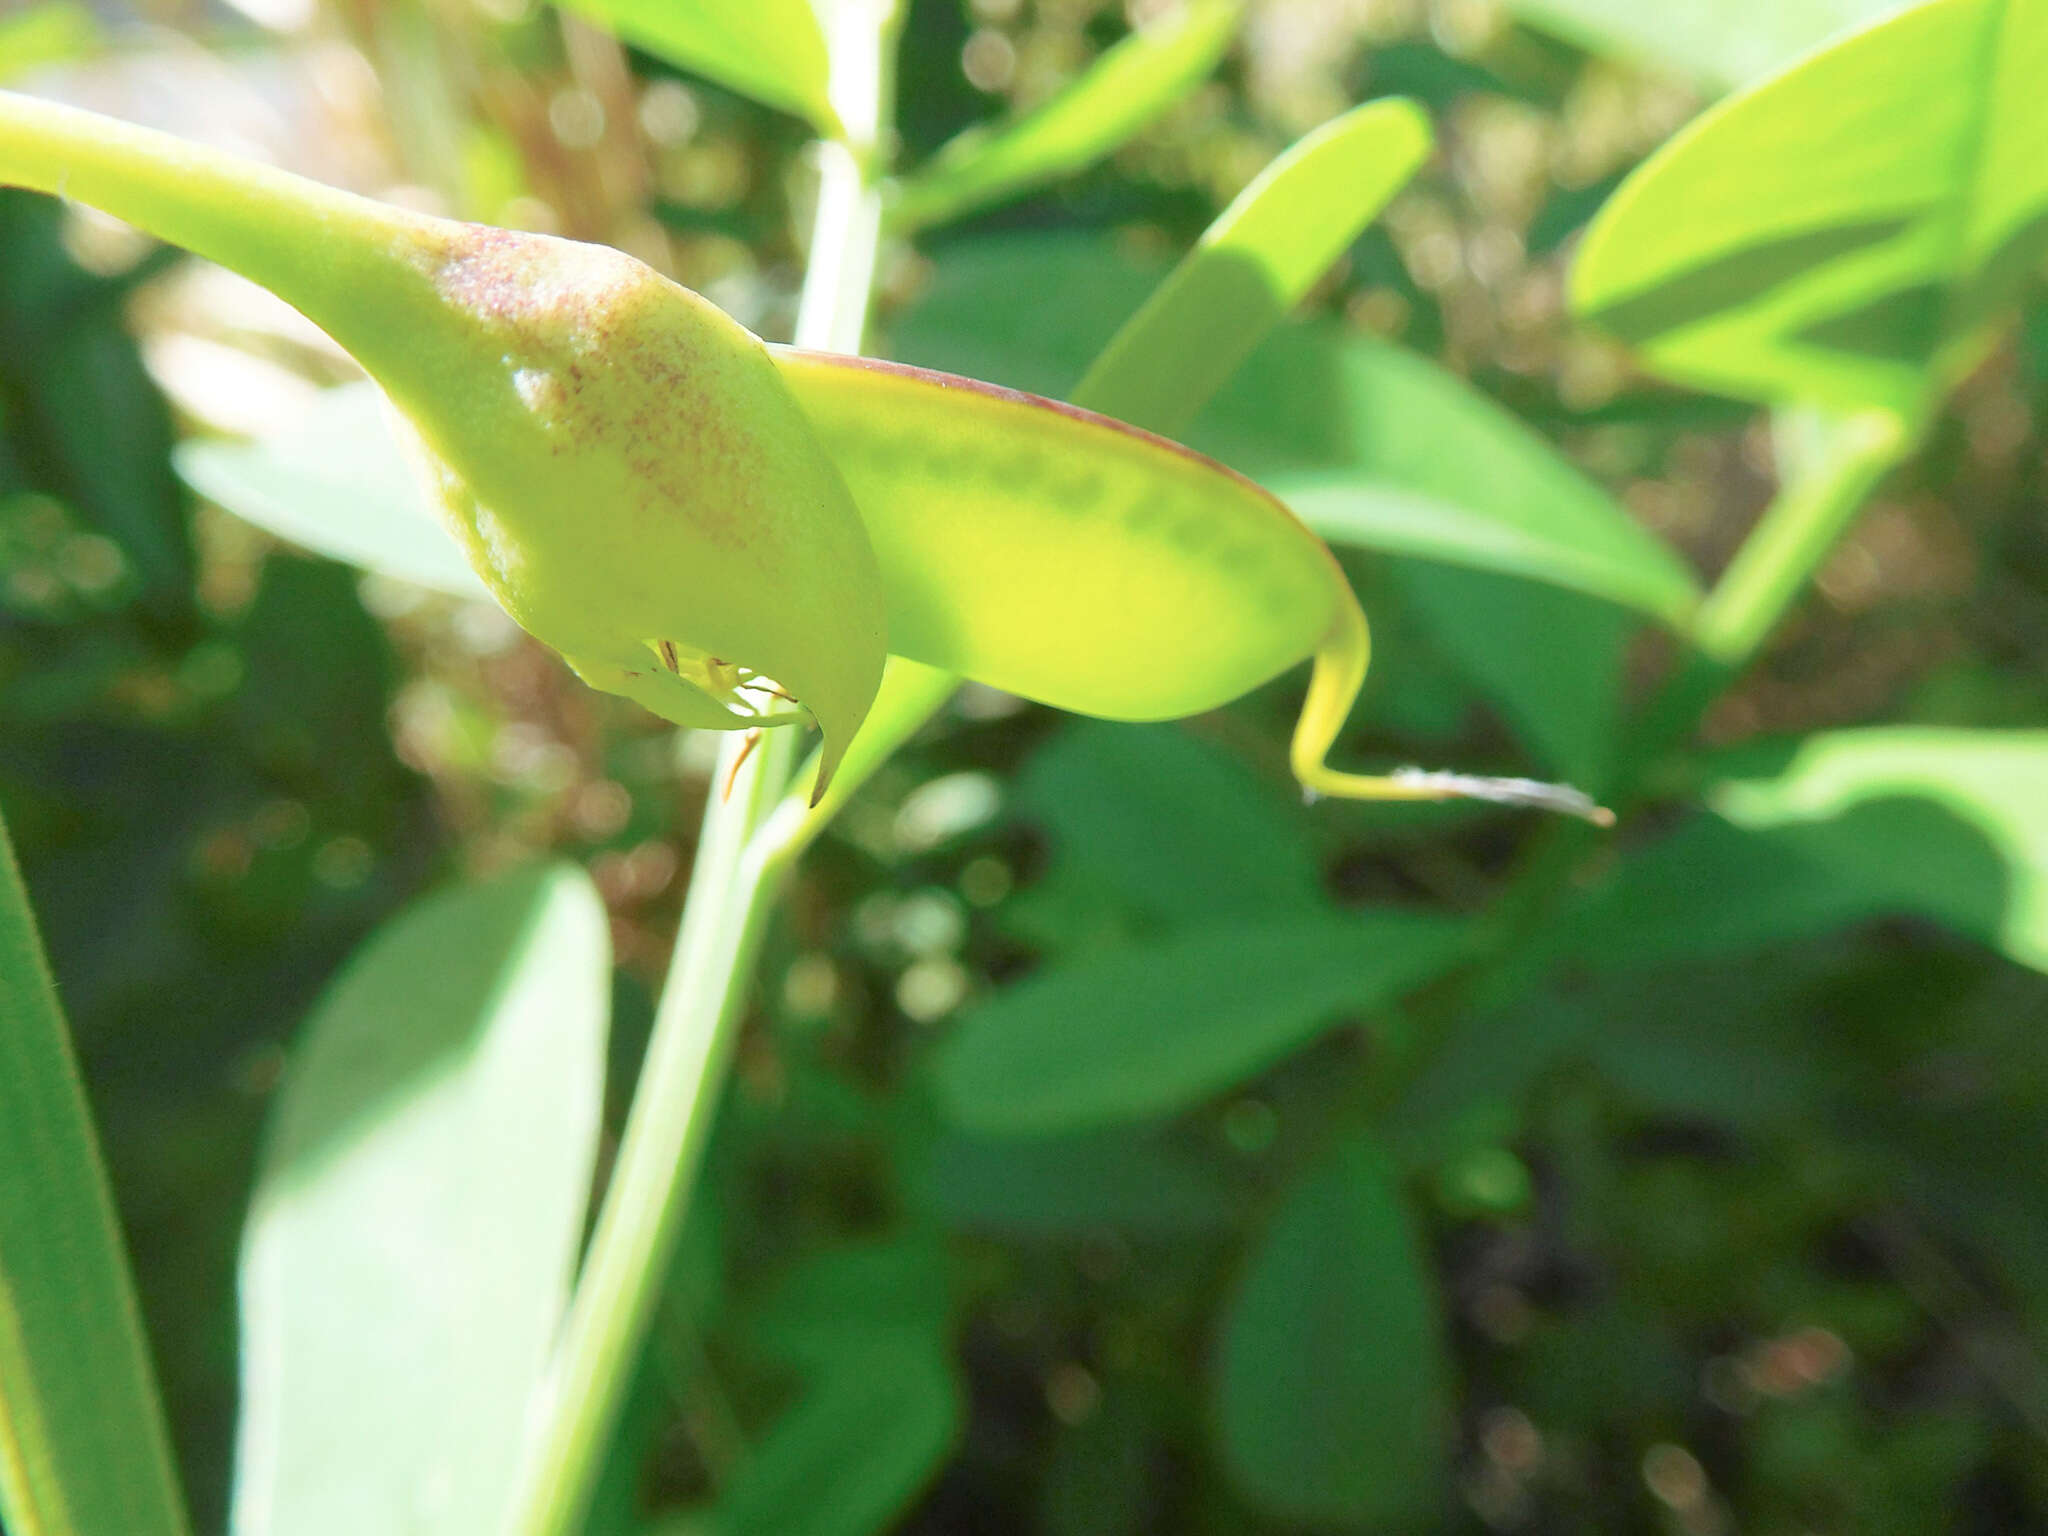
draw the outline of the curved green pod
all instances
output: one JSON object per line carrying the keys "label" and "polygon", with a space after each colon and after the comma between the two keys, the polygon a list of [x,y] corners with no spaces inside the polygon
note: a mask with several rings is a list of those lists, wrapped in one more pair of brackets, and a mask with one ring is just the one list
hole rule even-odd
{"label": "curved green pod", "polygon": [[1380,799],[1486,798],[1607,819],[1584,795],[1552,784],[1406,771],[1387,778],[1338,773],[1325,761],[1364,680],[1370,653],[1368,625],[1349,582],[1326,545],[1269,491],[1222,465],[1173,441],[1089,410],[972,379],[907,365],[773,346],[769,349],[851,488],[869,531],[886,597],[890,652],[1077,713],[1130,721],[1169,719],[1213,709],[1313,656],[1311,683],[1292,746],[1291,767],[1306,789],[1335,796]]}
{"label": "curved green pod", "polygon": [[0,182],[77,198],[249,277],[292,303],[348,350],[384,390],[429,495],[485,584],[517,623],[561,653],[582,678],[682,725],[730,730],[796,718],[783,699],[798,700],[825,732],[820,789],[865,715],[882,671],[885,621],[874,561],[854,503],[760,342],[708,302],[613,249],[421,216],[94,114],[0,92]]}
{"label": "curved green pod", "polygon": [[771,351],[861,508],[883,580],[891,652],[1072,711],[1124,720],[1160,720],[1209,710],[1261,684],[1317,649],[1351,590],[1328,549],[1267,492],[1202,455],[1113,418],[987,383],[900,364],[771,346]]}
{"label": "curved green pod", "polygon": [[1106,416],[983,383],[874,361],[768,347],[701,299],[616,251],[407,213],[88,113],[0,93],[0,182],[76,197],[248,276],[297,306],[354,355],[382,388],[431,501],[496,600],[588,681],[682,725],[729,729],[797,720],[793,699],[825,730],[817,797],[872,701],[886,650],[1062,708],[1122,720],[1155,720],[1209,710],[1313,656],[1315,664],[1291,757],[1308,790],[1372,799],[1485,798],[1604,818],[1583,794],[1547,784],[1409,771],[1384,778],[1338,773],[1324,761],[1362,684],[1370,651],[1365,617],[1330,551],[1273,496],[1210,459]]}

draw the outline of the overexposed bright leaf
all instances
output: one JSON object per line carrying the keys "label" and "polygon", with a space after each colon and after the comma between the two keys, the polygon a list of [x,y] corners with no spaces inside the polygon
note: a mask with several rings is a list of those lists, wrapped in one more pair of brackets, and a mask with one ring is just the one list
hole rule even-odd
{"label": "overexposed bright leaf", "polygon": [[242,1386],[233,1528],[237,1536],[357,1536],[369,1530],[496,1533],[579,1252],[599,1132],[610,981],[608,930],[601,902],[581,872],[557,866],[445,891],[420,902],[370,938],[323,997],[292,1056],[273,1116],[242,1251]]}
{"label": "overexposed bright leaf", "polygon": [[35,69],[66,62],[94,51],[101,43],[100,27],[89,9],[73,0],[45,0],[7,17],[0,17],[0,83]]}
{"label": "overexposed bright leaf", "polygon": [[602,24],[628,42],[676,66],[701,75],[737,93],[803,117],[822,135],[834,136],[840,128],[828,98],[829,64],[825,39],[810,0],[556,0],[559,4]]}
{"label": "overexposed bright leaf", "polygon": [[181,445],[173,459],[180,474],[196,492],[280,538],[318,554],[457,597],[491,601],[488,592],[428,504],[417,475],[404,458],[387,421],[383,399],[374,385],[364,382],[327,390],[292,431],[250,442],[195,440]]}

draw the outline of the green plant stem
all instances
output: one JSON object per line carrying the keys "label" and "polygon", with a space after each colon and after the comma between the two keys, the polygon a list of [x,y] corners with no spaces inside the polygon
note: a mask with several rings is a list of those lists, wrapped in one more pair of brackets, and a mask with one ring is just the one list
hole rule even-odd
{"label": "green plant stem", "polygon": [[1878,481],[1898,460],[1908,438],[1903,424],[1887,412],[1869,412],[1838,423],[1813,463],[1799,464],[1701,606],[1693,630],[1699,652],[1728,668],[1738,667],[1751,659],[1840,539]]}
{"label": "green plant stem", "polygon": [[1914,436],[1895,417],[1874,411],[1831,424],[1817,450],[1791,468],[1779,492],[1701,606],[1694,623],[1693,648],[1638,717],[1620,756],[1616,782],[1608,788],[1618,803],[1640,798],[1644,777],[1668,751],[1689,736],[1704,713],[1740,675],[1830,554],[1878,482],[1910,451]]}
{"label": "green plant stem", "polygon": [[[724,738],[670,968],[610,1181],[559,1342],[540,1434],[525,1464],[507,1528],[519,1536],[568,1536],[580,1529],[678,1238],[725,1082],[754,964],[794,842],[756,835],[788,784],[795,755],[792,731],[767,731],[751,753],[738,735]],[[873,284],[881,221],[870,156],[843,143],[819,145],[821,178],[811,254],[795,336],[799,345],[858,350]],[[880,95],[885,77],[878,66],[873,88]]]}

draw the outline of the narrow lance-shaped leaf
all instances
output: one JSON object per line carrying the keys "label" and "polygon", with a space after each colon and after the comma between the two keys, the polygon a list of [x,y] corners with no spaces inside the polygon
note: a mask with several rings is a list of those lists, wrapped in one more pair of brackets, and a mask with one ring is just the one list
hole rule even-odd
{"label": "narrow lance-shaped leaf", "polygon": [[949,1288],[942,1249],[933,1241],[908,1236],[824,1252],[808,1261],[770,1294],[751,1327],[764,1351],[794,1364],[807,1381],[797,1404],[778,1418],[741,1463],[715,1509],[718,1528],[738,1536],[867,1536],[889,1529],[916,1492],[942,1465],[965,1419],[964,1395],[949,1348]]}
{"label": "narrow lance-shaped leaf", "polygon": [[187,1527],[121,1237],[77,1066],[6,830],[0,825],[0,1518],[15,1536],[185,1536]]}
{"label": "narrow lance-shaped leaf", "polygon": [[1427,119],[1412,101],[1390,100],[1366,104],[1325,124],[1295,144],[1246,187],[1103,350],[1070,396],[1079,405],[1105,410],[1152,431],[1178,435],[1306,291],[1325,274],[1392,197],[1413,177],[1433,143]]}
{"label": "narrow lance-shaped leaf", "polygon": [[1270,920],[1326,910],[1320,860],[1293,797],[1253,770],[1242,758],[1178,729],[1111,726],[1076,720],[1033,756],[1015,780],[1015,809],[1042,830],[1051,843],[1052,875],[1073,867],[1149,921],[1162,924]]}
{"label": "narrow lance-shaped leaf", "polygon": [[430,897],[371,938],[322,1000],[297,1047],[274,1112],[244,1243],[241,1273],[243,1385],[234,1516],[236,1536],[291,1536],[409,1530],[495,1532],[558,1329],[580,1240],[599,1131],[610,981],[608,931],[600,900],[579,871],[554,867]]}
{"label": "narrow lance-shaped leaf", "polygon": [[1244,467],[1332,542],[1540,580],[1642,613],[1681,630],[1699,601],[1698,583],[1674,550],[1634,520],[1555,448],[1464,380],[1400,348],[1314,326],[1283,332],[1251,359],[1204,422],[1197,439]]}
{"label": "narrow lance-shaped leaf", "polygon": [[889,210],[894,223],[912,229],[944,222],[1037,185],[1072,173],[1105,156],[1191,90],[1212,71],[1233,37],[1242,8],[1237,0],[1190,0],[1178,12],[1109,49],[1085,75],[1047,103],[1013,122],[994,129],[970,129],[950,142],[901,186]]}
{"label": "narrow lance-shaped leaf", "polygon": [[1991,327],[2012,303],[2048,233],[2048,100],[2038,87],[2048,63],[2048,5],[2039,0],[1932,0],[1858,34],[1706,114],[1632,175],[1591,226],[1572,277],[1574,308],[1638,348],[1649,367],[1697,387],[1775,403],[1801,401],[1843,412],[1883,408],[1913,429],[1983,350]]}
{"label": "narrow lance-shaped leaf", "polygon": [[676,66],[702,75],[735,92],[803,117],[824,137],[837,137],[841,127],[829,101],[829,55],[811,0],[602,0],[555,0],[559,5],[603,24],[626,41]]}

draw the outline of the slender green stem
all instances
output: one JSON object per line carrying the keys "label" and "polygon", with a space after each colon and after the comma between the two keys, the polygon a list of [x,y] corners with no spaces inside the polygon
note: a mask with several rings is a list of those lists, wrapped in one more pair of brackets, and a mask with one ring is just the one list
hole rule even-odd
{"label": "slender green stem", "polygon": [[[612,1175],[557,1351],[541,1433],[523,1470],[508,1528],[518,1536],[569,1536],[579,1529],[680,1231],[724,1086],[753,968],[780,883],[796,849],[789,839],[757,836],[791,779],[793,733],[769,731],[751,754],[736,735],[724,739],[673,958]],[[802,346],[858,349],[873,287],[880,220],[870,157],[844,144],[820,145],[820,187],[811,256],[795,337]],[[874,92],[884,89],[878,48]],[[882,101],[867,120],[880,121]]]}
{"label": "slender green stem", "polygon": [[373,370],[399,369],[421,330],[448,323],[432,282],[431,259],[443,238],[435,221],[163,133],[13,92],[0,91],[0,183],[80,200],[259,283],[294,305]]}
{"label": "slender green stem", "polygon": [[1731,668],[1752,657],[1841,537],[1879,479],[1895,464],[1908,443],[1904,424],[1888,413],[1870,412],[1833,425],[1813,464],[1799,465],[1700,608],[1695,625],[1695,642],[1702,653]]}
{"label": "slender green stem", "polygon": [[1914,437],[1898,419],[1883,413],[1870,413],[1825,425],[1817,449],[1790,469],[1780,491],[1700,608],[1694,625],[1694,647],[1638,717],[1620,755],[1613,795],[1622,802],[1639,796],[1644,776],[1667,751],[1690,735],[1703,713],[1741,674],[1839,541],[1877,483],[1909,452]]}

